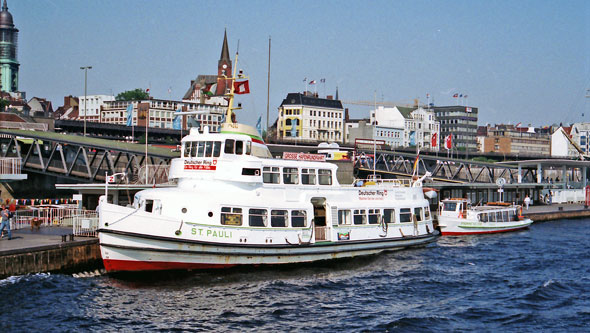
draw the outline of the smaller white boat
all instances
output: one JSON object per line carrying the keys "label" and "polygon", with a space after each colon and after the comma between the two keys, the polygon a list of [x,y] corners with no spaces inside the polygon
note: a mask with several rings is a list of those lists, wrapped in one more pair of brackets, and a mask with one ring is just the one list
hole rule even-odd
{"label": "smaller white boat", "polygon": [[472,206],[467,199],[456,198],[442,200],[438,212],[438,224],[442,235],[462,235],[492,233],[505,232],[526,228],[534,222],[531,219],[522,217],[522,206],[501,202],[491,202],[481,206]]}

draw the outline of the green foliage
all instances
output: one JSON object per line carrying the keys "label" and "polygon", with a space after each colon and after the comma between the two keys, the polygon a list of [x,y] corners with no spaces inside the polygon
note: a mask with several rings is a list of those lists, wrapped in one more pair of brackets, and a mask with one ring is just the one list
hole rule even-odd
{"label": "green foliage", "polygon": [[480,162],[491,163],[496,163],[496,160],[492,159],[488,159],[488,158],[481,156],[476,157],[472,158],[472,161]]}
{"label": "green foliage", "polygon": [[150,99],[149,98],[149,94],[141,88],[137,88],[137,89],[127,91],[119,93],[116,97],[115,99],[118,101],[142,100]]}
{"label": "green foliage", "polygon": [[10,102],[9,101],[4,99],[0,99],[0,112],[2,112],[6,111],[6,107],[10,105]]}

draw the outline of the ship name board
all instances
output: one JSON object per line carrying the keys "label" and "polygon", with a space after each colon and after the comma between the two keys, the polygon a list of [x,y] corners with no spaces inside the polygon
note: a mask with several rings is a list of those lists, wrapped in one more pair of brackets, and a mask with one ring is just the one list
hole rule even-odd
{"label": "ship name board", "polygon": [[185,160],[184,163],[184,170],[216,170],[216,168],[217,160]]}
{"label": "ship name board", "polygon": [[359,200],[383,200],[387,195],[387,190],[359,190],[358,192]]}
{"label": "ship name board", "polygon": [[289,152],[283,152],[283,159],[288,160],[296,160],[311,161],[324,162],[327,156],[320,154],[299,153]]}

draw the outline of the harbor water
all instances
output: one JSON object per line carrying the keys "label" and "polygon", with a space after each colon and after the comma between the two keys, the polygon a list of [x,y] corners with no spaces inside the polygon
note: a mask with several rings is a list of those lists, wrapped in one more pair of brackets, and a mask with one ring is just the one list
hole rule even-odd
{"label": "harbor water", "polygon": [[569,332],[588,331],[590,320],[590,219],[552,221],[534,224],[528,229],[514,233],[439,238],[437,242],[421,248],[387,253],[376,256],[311,265],[168,274],[153,277],[149,274],[119,277],[106,275],[87,277],[53,274],[41,274],[13,277],[0,281],[1,332],[75,331],[315,331],[332,332],[377,331],[386,332],[497,331],[530,332],[534,331]]}

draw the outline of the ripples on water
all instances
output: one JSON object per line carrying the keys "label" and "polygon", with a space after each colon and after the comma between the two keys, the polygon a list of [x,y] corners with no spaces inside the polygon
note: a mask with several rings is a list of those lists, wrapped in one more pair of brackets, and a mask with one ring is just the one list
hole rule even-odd
{"label": "ripples on water", "polygon": [[122,279],[108,276],[77,278],[71,276],[42,274],[8,278],[0,281],[1,331],[234,331],[467,331],[587,331],[590,320],[590,230],[590,220],[564,220],[534,224],[529,230],[505,234],[440,238],[437,243],[421,248],[389,253],[377,256],[303,266],[195,273],[182,275],[170,274],[152,278],[148,275]]}

